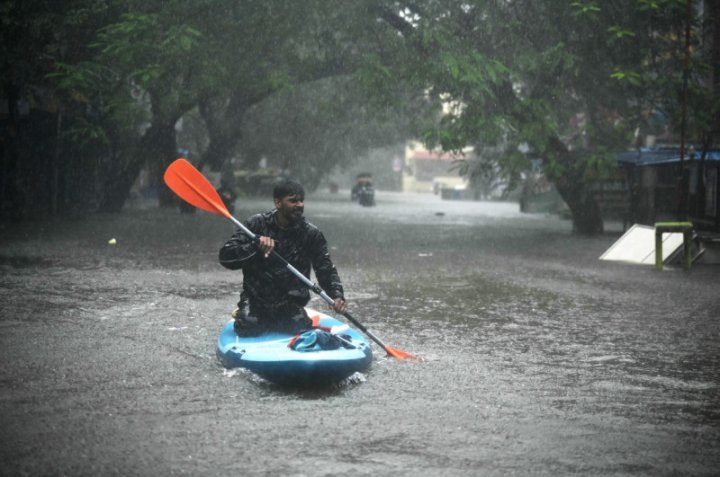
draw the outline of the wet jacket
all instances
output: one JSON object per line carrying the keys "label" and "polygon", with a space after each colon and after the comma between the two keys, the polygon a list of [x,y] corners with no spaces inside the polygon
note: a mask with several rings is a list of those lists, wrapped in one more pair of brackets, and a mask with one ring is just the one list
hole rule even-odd
{"label": "wet jacket", "polygon": [[[284,266],[262,256],[250,239],[239,228],[232,237],[220,250],[219,259],[222,266],[232,270],[243,269],[243,283],[241,301],[249,300],[251,305],[270,310],[291,304],[304,307],[310,299],[308,288]],[[332,298],[344,298],[342,283],[330,258],[326,239],[319,229],[304,219],[290,227],[282,228],[276,223],[275,210],[255,215],[244,222],[245,226],[258,236],[267,236],[276,240],[275,251],[305,276],[310,278],[310,269],[314,270],[319,286]]]}

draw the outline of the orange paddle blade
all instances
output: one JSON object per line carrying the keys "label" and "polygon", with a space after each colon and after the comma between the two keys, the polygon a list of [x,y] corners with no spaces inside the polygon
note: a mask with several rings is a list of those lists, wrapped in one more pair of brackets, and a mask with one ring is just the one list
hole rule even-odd
{"label": "orange paddle blade", "polygon": [[399,359],[411,360],[420,362],[424,360],[423,359],[406,352],[398,350],[389,346],[385,346],[384,349],[388,355],[393,357]]}
{"label": "orange paddle blade", "polygon": [[164,174],[164,180],[168,187],[182,199],[192,205],[208,212],[228,218],[232,217],[214,187],[190,162],[183,158],[179,158],[172,163],[166,170]]}

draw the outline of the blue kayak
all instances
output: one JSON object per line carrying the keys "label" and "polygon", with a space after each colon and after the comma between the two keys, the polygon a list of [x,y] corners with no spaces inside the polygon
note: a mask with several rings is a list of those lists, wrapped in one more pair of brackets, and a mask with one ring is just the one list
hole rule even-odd
{"label": "blue kayak", "polygon": [[[313,326],[319,329],[330,330],[336,336],[340,336],[343,344],[335,349],[320,349],[316,346],[298,347],[298,336],[279,332],[269,332],[250,337],[241,337],[236,334],[233,327],[234,321],[230,320],[223,328],[218,339],[217,356],[226,368],[245,368],[274,384],[296,386],[310,386],[327,385],[341,381],[358,372],[363,372],[370,368],[372,360],[371,346],[364,336],[337,319],[307,308],[308,315],[313,319]],[[300,335],[300,339],[312,338],[312,333]]]}

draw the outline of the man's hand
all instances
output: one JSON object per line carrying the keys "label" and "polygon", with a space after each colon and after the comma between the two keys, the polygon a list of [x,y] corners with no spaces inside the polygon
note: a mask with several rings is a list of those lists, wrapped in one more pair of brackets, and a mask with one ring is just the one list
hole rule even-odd
{"label": "man's hand", "polygon": [[336,298],[330,308],[336,312],[341,313],[345,313],[347,309],[347,305],[345,301],[341,298]]}
{"label": "man's hand", "polygon": [[265,236],[260,236],[258,242],[257,246],[266,259],[269,257],[273,251],[275,247],[275,242],[272,238]]}

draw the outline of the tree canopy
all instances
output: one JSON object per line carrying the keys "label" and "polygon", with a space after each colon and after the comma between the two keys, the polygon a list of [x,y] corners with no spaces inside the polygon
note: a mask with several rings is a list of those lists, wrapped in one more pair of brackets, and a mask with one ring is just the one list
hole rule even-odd
{"label": "tree canopy", "polygon": [[[696,143],[709,143],[718,127],[718,8],[714,2],[675,0],[590,1],[538,0],[303,0],[166,0],[162,2],[69,0],[64,2],[29,0],[0,2],[3,26],[2,71],[4,97],[8,105],[3,136],[2,211],[45,208],[51,213],[92,204],[103,210],[120,210],[142,167],[150,168],[157,177],[177,154],[178,119],[185,117],[204,124],[194,161],[217,170],[234,157],[253,165],[263,154],[298,176],[317,182],[333,165],[347,165],[366,148],[415,137],[448,151],[474,146],[480,158],[463,166],[470,176],[494,171],[515,178],[536,159],[570,207],[577,231],[593,234],[602,230],[602,218],[588,186],[612,163],[613,154],[632,145],[639,131],[661,128]],[[28,117],[19,106],[26,98],[50,97],[40,115],[37,106]],[[171,196],[161,193],[161,202],[172,204]],[[37,182],[38,171],[48,178]]]}
{"label": "tree canopy", "polygon": [[[434,1],[390,3],[383,7],[383,17],[403,35],[406,61],[401,64],[387,62],[389,79],[402,79],[422,87],[451,106],[449,113],[434,127],[423,134],[426,143],[454,151],[473,144],[477,149],[502,147],[505,153],[494,157],[509,174],[531,158],[540,158],[545,171],[570,207],[577,231],[590,233],[602,231],[602,218],[587,185],[613,161],[613,153],[631,146],[634,130],[649,127],[651,112],[662,114],[677,132],[680,124],[686,124],[686,135],[696,140],[712,128],[712,120],[718,116],[717,92],[709,81],[710,47],[704,44],[696,4],[682,0],[610,2],[544,0],[529,1],[444,0]],[[481,161],[475,170],[482,171]],[[683,113],[689,113],[684,123]]]}

